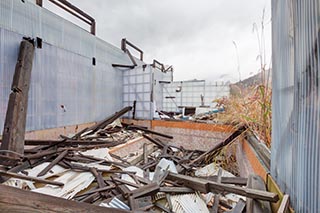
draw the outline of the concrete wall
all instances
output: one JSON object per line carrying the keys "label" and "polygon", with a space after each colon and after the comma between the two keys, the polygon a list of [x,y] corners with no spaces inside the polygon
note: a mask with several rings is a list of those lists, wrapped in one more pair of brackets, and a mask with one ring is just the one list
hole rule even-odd
{"label": "concrete wall", "polygon": [[170,144],[178,146],[182,146],[187,149],[196,149],[206,151],[211,148],[216,144],[220,142],[230,135],[230,131],[232,131],[232,127],[228,126],[221,125],[207,124],[187,122],[165,121],[155,120],[151,123],[154,130],[170,135],[171,135],[175,138],[171,140],[165,140]]}

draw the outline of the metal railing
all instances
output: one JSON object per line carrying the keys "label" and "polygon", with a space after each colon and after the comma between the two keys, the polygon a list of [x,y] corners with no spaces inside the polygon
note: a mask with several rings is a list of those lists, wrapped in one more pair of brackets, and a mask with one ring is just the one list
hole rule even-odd
{"label": "metal railing", "polygon": [[[79,8],[72,4],[66,0],[47,0],[52,3],[69,13],[90,26],[90,30],[91,34],[95,35],[96,33],[96,24],[95,19],[83,11]],[[36,0],[36,4],[41,7],[43,7],[43,0]]]}
{"label": "metal railing", "polygon": [[152,64],[151,64],[153,68],[158,69],[163,72],[167,72],[169,71],[173,72],[173,68],[174,67],[170,66],[166,68],[165,67],[163,63],[161,63],[155,59],[154,59]]}
{"label": "metal railing", "polygon": [[128,53],[129,56],[132,61],[132,56],[130,52],[127,47],[127,45],[131,47],[140,53],[140,60],[143,61],[143,51],[139,48],[130,42],[125,39],[127,38],[123,38],[121,41],[121,48],[124,52]]}

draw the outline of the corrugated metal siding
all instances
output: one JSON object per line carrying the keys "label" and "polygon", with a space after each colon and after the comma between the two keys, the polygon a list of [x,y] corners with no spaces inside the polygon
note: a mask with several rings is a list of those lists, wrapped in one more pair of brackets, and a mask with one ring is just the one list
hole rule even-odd
{"label": "corrugated metal siding", "polygon": [[292,204],[297,212],[320,212],[320,186],[319,182],[320,178],[320,149],[319,145],[320,141],[319,135],[320,131],[320,104],[319,93],[320,95],[319,82],[320,78],[319,71],[319,35],[320,2],[317,0],[272,0],[273,42],[273,115],[271,165],[271,172],[282,190],[286,193],[290,194]]}
{"label": "corrugated metal siding", "polygon": [[[29,94],[29,103],[27,118],[27,130],[35,130],[89,122],[100,120],[120,109],[123,105],[123,88],[123,70],[116,69],[111,66],[112,63],[131,64],[129,57],[123,51],[92,35],[79,27],[47,10],[27,1],[23,2],[19,0],[0,0],[0,7],[0,130],[1,135],[3,126],[11,84],[19,49],[19,44],[23,36],[35,38],[39,37],[43,39],[43,49],[36,49]],[[92,65],[92,57],[96,57],[96,66]],[[60,108],[61,104],[65,107],[66,111]],[[141,65],[141,61],[136,62]]]}
{"label": "corrugated metal siding", "polygon": [[[32,130],[50,128],[68,125],[90,122],[102,119],[118,110],[122,107],[122,72],[114,69],[108,64],[98,61],[95,67],[92,64],[92,59],[46,43],[43,43],[42,49],[36,49],[36,52],[33,66],[29,96],[27,120],[27,129]],[[19,45],[22,35],[2,29],[0,27],[0,86],[1,90],[0,97],[0,129],[2,129],[5,116],[10,89],[18,53]],[[66,112],[61,108],[60,105],[64,105]]]}

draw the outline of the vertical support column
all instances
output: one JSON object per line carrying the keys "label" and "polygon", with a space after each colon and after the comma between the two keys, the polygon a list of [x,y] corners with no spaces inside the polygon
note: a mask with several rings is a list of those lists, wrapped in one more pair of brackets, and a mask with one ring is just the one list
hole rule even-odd
{"label": "vertical support column", "polygon": [[27,40],[24,39],[20,44],[20,49],[12,84],[11,89],[12,91],[10,95],[6,115],[4,126],[2,142],[0,149],[18,153],[23,155],[24,151],[24,142],[26,122],[28,99],[28,95],[31,76],[31,73],[34,55],[34,46],[33,41]]}

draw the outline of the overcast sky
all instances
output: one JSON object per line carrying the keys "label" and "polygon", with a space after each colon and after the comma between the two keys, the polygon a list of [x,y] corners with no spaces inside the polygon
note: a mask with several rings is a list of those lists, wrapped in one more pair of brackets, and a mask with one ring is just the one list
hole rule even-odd
{"label": "overcast sky", "polygon": [[256,23],[261,34],[261,23],[263,11],[265,9],[264,25],[265,47],[265,56],[267,67],[271,61],[271,11],[270,0],[201,0],[195,1],[184,0],[69,0],[74,4],[88,13],[96,19],[97,25],[97,36],[119,48],[121,38],[126,38],[144,51],[146,63],[151,63],[154,58],[165,64],[174,66],[174,80],[206,79],[210,81],[222,80],[239,81],[238,63],[236,50],[233,40],[237,47],[239,60],[241,79],[257,73],[260,67],[260,63],[257,59],[259,52],[257,33],[253,31],[253,24]]}

